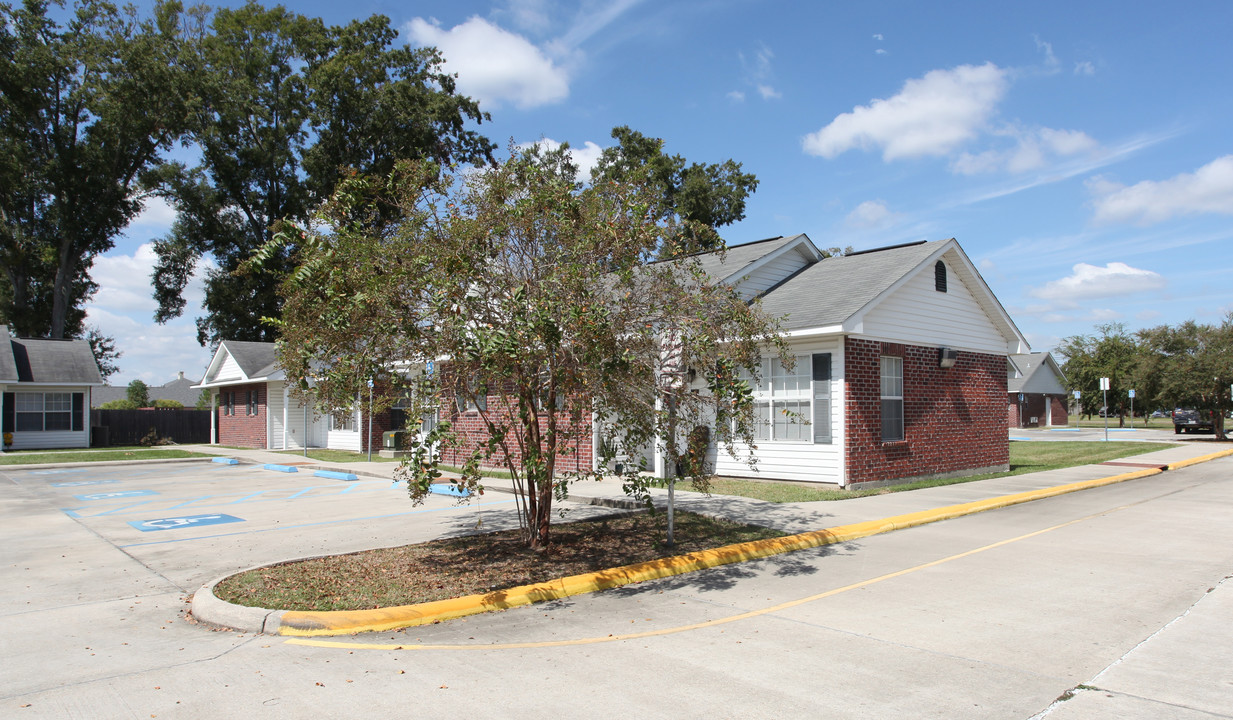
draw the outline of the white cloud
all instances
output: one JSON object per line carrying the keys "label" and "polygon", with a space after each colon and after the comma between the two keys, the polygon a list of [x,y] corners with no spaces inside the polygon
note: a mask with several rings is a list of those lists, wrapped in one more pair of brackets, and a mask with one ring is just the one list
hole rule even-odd
{"label": "white cloud", "polygon": [[[591,141],[587,141],[580,147],[571,145],[568,151],[572,160],[579,167],[579,178],[584,181],[588,181],[593,170],[598,163],[604,148]],[[526,148],[536,146],[549,151],[559,148],[562,143],[550,138],[542,138],[541,140],[531,143],[524,143],[518,147]]]}
{"label": "white cloud", "polygon": [[1071,275],[1046,283],[1043,287],[1029,289],[1028,294],[1064,306],[1073,307],[1078,301],[1122,296],[1165,288],[1166,282],[1161,275],[1153,271],[1135,268],[1120,262],[1112,262],[1103,267],[1080,263],[1073,266]]}
{"label": "white cloud", "polygon": [[1080,61],[1075,64],[1073,71],[1075,75],[1092,76],[1096,74],[1096,69],[1093,63],[1089,61]]}
{"label": "white cloud", "polygon": [[152,296],[151,275],[156,258],[152,244],[146,242],[129,255],[114,252],[97,257],[89,274],[100,287],[86,307],[88,324],[97,325],[104,334],[115,338],[117,347],[123,354],[117,363],[121,371],[108,380],[114,385],[126,384],[133,379],[141,379],[149,384],[162,384],[175,378],[178,370],[197,380],[210,358],[208,350],[197,345],[194,316],[204,300],[204,271],[214,264],[208,260],[199,260],[193,278],[185,290],[186,316],[160,326],[152,322],[156,304]]}
{"label": "white cloud", "polygon": [[434,23],[417,17],[407,24],[406,29],[416,45],[437,47],[445,59],[445,70],[458,75],[457,84],[460,92],[474,97],[488,107],[509,103],[523,109],[560,102],[569,96],[569,76],[567,71],[526,38],[498,27],[479,17],[472,17],[462,24],[447,30]]}
{"label": "white cloud", "polygon": [[1017,174],[1041,168],[1058,158],[1067,157],[1083,153],[1094,153],[1100,145],[1084,132],[1072,130],[1060,130],[1044,127],[1027,130],[1011,126],[999,130],[995,134],[1012,138],[1016,146],[1003,150],[988,150],[977,154],[961,153],[950,165],[954,172],[967,175],[1001,171]]}
{"label": "white cloud", "polygon": [[1037,36],[1033,36],[1037,48],[1043,55],[1045,68],[1049,73],[1057,72],[1060,67],[1060,62],[1054,53],[1051,43],[1043,41]]}
{"label": "white cloud", "polygon": [[852,112],[841,114],[820,130],[805,137],[803,147],[808,154],[832,158],[851,149],[881,147],[884,161],[913,157],[946,155],[976,136],[986,124],[1006,92],[1007,72],[991,63],[979,66],[963,65],[950,70],[933,70],[922,77],[908,80],[898,94],[886,99],[874,99],[868,106],[856,106]]}
{"label": "white cloud", "polygon": [[504,12],[512,18],[515,25],[529,31],[536,32],[545,32],[551,25],[551,13],[545,0],[510,0]]}
{"label": "white cloud", "polygon": [[127,229],[141,228],[147,230],[151,228],[163,229],[170,228],[176,217],[176,210],[161,197],[151,197],[144,200],[141,212],[129,222]]}
{"label": "white cloud", "polygon": [[867,229],[885,227],[896,223],[901,216],[890,211],[883,200],[869,200],[861,203],[846,216],[844,223],[851,227]]}
{"label": "white cloud", "polygon": [[876,33],[871,37],[874,39],[878,41],[882,41],[884,39],[882,34],[880,33]]}
{"label": "white cloud", "polygon": [[1233,214],[1233,155],[1225,155],[1191,173],[1183,173],[1164,181],[1143,181],[1127,187],[1098,176],[1089,180],[1088,187],[1094,196],[1094,220],[1099,223],[1133,222],[1144,224],[1160,222],[1176,216],[1203,213]]}
{"label": "white cloud", "polygon": [[745,101],[746,97],[744,92],[738,90],[734,90],[727,93],[726,96],[727,97],[734,102],[740,103]]}
{"label": "white cloud", "polygon": [[883,55],[888,54],[886,50],[882,48],[878,48],[873,52],[878,55]]}
{"label": "white cloud", "polygon": [[[772,63],[774,56],[773,52],[763,45],[757,52],[751,61],[744,53],[737,53],[743,69],[744,83],[753,87],[763,100],[779,99],[783,96],[770,82],[773,76]],[[744,100],[745,94],[742,92],[739,99]],[[733,93],[729,93],[729,97],[733,97]]]}

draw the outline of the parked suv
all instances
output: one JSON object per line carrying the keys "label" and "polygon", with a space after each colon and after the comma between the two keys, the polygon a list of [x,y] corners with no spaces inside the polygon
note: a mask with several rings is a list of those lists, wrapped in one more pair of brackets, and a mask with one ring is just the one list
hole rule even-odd
{"label": "parked suv", "polygon": [[1191,409],[1176,409],[1173,414],[1173,419],[1175,434],[1179,434],[1183,432],[1214,432],[1214,427],[1211,421],[1203,419],[1198,411]]}

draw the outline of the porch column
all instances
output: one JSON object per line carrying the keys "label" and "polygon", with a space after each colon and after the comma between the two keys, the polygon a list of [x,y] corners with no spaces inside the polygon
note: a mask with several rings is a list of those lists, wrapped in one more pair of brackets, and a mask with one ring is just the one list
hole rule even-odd
{"label": "porch column", "polygon": [[287,440],[289,412],[288,408],[289,404],[289,384],[284,383],[283,390],[283,415],[282,450],[289,450]]}
{"label": "porch column", "polygon": [[218,444],[217,427],[217,409],[218,393],[216,389],[211,392],[211,421],[210,444]]}

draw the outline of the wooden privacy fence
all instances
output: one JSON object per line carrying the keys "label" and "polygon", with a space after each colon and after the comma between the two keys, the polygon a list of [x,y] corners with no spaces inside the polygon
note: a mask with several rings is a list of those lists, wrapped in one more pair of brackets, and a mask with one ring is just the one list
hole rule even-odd
{"label": "wooden privacy fence", "polygon": [[154,428],[158,438],[165,438],[180,444],[210,442],[210,410],[170,408],[154,409],[118,410],[91,409],[92,446],[115,446],[138,445]]}

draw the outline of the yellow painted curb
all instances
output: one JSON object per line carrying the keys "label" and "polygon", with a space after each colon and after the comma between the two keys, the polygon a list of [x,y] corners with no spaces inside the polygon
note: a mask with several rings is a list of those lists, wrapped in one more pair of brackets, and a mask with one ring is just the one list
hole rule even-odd
{"label": "yellow painted curb", "polygon": [[1233,455],[1233,449],[1221,451],[1169,464],[1165,468],[1172,470],[1181,468],[1219,458]]}
{"label": "yellow painted curb", "polygon": [[[488,593],[414,605],[353,611],[288,611],[283,613],[278,631],[280,635],[307,637],[379,631],[429,624],[440,621],[572,596],[778,554],[854,540],[875,535],[1158,474],[1164,471],[1150,468],[1111,476],[846,525],[789,536],[743,543]],[[1186,464],[1233,454],[1230,450],[1190,461]]]}

